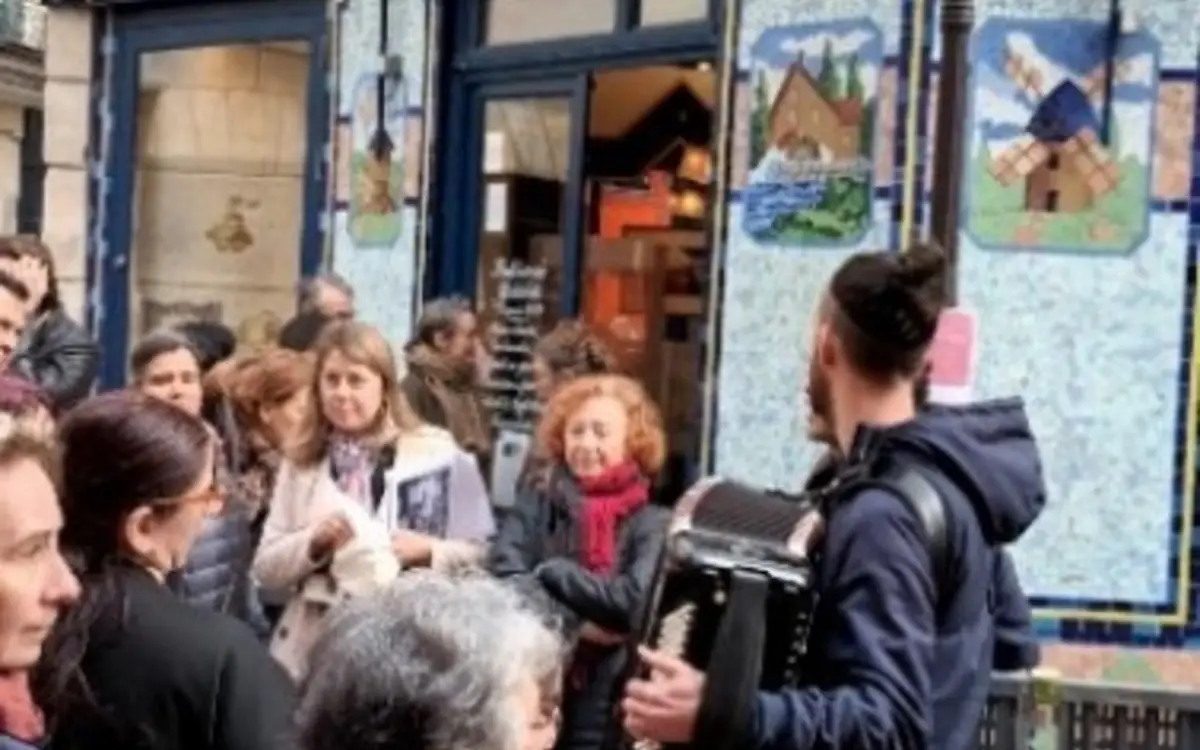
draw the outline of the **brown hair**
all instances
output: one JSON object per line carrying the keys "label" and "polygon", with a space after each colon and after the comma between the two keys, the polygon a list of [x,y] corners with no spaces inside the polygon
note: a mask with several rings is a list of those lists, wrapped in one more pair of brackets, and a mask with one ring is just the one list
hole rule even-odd
{"label": "brown hair", "polygon": [[300,466],[311,466],[322,460],[326,451],[330,428],[320,406],[320,387],[321,373],[330,355],[336,352],[352,362],[366,367],[382,378],[383,402],[380,417],[371,441],[380,447],[396,440],[400,433],[420,427],[422,423],[400,393],[397,366],[391,347],[378,329],[361,322],[349,320],[331,322],[324,328],[313,349],[315,377],[311,378],[314,408],[310,410],[292,458]]}
{"label": "brown hair", "polygon": [[665,460],[666,442],[660,411],[637,381],[623,375],[586,375],[567,383],[555,393],[548,403],[537,427],[537,453],[540,458],[558,461],[564,460],[564,435],[568,421],[588,400],[600,396],[612,396],[625,407],[628,418],[627,448],[630,457],[636,461],[645,475],[651,479],[660,471]]}
{"label": "brown hair", "polygon": [[898,377],[917,378],[920,374],[945,301],[946,259],[940,248],[932,244],[917,244],[902,254],[886,252],[860,253],[846,260],[835,273],[830,283],[826,311],[834,333],[842,345],[851,363],[865,376],[884,383]]}
{"label": "brown hair", "polygon": [[276,442],[280,436],[267,435],[267,426],[262,422],[261,409],[281,406],[299,393],[312,387],[314,370],[312,358],[302,353],[278,348],[272,348],[263,351],[228,359],[216,365],[207,375],[204,382],[206,396],[210,398],[223,395],[227,398],[237,425]]}
{"label": "brown hair", "polygon": [[540,338],[534,349],[534,355],[544,360],[555,377],[573,378],[585,375],[606,374],[615,372],[618,368],[616,358],[611,349],[597,333],[578,320],[562,320],[557,323],[553,329]]}
{"label": "brown hair", "polygon": [[57,282],[57,273],[53,254],[48,247],[39,237],[29,234],[20,234],[16,235],[0,235],[0,258],[7,258],[17,260],[26,257],[34,258],[47,268],[47,285],[45,295],[38,308],[37,314],[60,307],[61,303]]}

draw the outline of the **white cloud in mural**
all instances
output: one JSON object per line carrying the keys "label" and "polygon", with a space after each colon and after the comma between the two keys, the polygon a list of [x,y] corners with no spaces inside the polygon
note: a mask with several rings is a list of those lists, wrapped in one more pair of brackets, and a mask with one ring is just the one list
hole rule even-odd
{"label": "white cloud in mural", "polygon": [[870,95],[874,95],[878,93],[879,66],[872,64],[860,63],[858,68],[859,76],[863,86],[864,91]]}
{"label": "white cloud in mural", "polygon": [[1154,115],[1153,105],[1142,103],[1129,103],[1117,101],[1113,103],[1113,119],[1117,125],[1116,142],[1117,152],[1112,156],[1119,159],[1132,158],[1144,165],[1150,162],[1150,134]]}
{"label": "white cloud in mural", "polygon": [[780,49],[787,54],[819,57],[823,54],[827,43],[830,44],[834,56],[843,56],[858,52],[862,46],[872,39],[874,34],[868,30],[859,29],[840,35],[823,32],[801,37],[794,37],[783,40],[780,44]]}
{"label": "white cloud in mural", "polygon": [[980,128],[991,126],[1008,125],[1023,128],[1027,125],[1033,113],[1031,108],[1024,102],[1011,96],[1006,92],[998,92],[985,86],[975,89],[975,111],[977,115],[977,123]]}
{"label": "white cloud in mural", "polygon": [[1122,83],[1137,84],[1152,87],[1155,83],[1155,60],[1153,55],[1149,53],[1137,55],[1121,62],[1125,72],[1118,81]]}
{"label": "white cloud in mural", "polygon": [[1042,74],[1042,93],[1047,94],[1065,79],[1075,80],[1068,70],[1044,55],[1039,50],[1032,35],[1021,32],[1014,32],[1007,35],[1006,44],[1010,51],[1024,59],[1026,64]]}

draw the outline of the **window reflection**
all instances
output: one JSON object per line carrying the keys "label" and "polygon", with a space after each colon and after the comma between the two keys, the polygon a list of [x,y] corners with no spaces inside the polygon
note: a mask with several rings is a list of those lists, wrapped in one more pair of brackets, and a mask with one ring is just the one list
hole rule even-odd
{"label": "window reflection", "polygon": [[616,27],[617,11],[617,0],[491,0],[487,3],[484,42],[487,46],[549,40],[587,35],[612,33]]}
{"label": "window reflection", "polygon": [[708,18],[709,0],[641,0],[640,22],[641,26],[651,26],[675,24],[699,21]]}

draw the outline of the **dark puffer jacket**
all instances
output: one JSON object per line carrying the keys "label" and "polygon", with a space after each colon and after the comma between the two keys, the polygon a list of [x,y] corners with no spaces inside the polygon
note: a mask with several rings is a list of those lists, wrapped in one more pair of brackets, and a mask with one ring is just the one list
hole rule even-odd
{"label": "dark puffer jacket", "polygon": [[[498,577],[511,579],[523,588],[534,587],[557,605],[557,616],[570,637],[584,621],[616,633],[629,633],[637,626],[663,543],[669,515],[665,509],[647,505],[623,521],[618,530],[616,574],[607,578],[586,570],[579,562],[581,493],[572,478],[560,470],[540,489],[530,488],[519,495],[516,504],[504,518],[490,554],[489,570]],[[625,664],[625,645],[602,646],[582,642],[578,649],[589,651],[587,674],[577,682],[569,681],[564,694],[562,709],[563,722],[557,746],[559,750],[595,750],[605,743],[617,681],[621,678]]]}
{"label": "dark puffer jacket", "polygon": [[243,442],[233,423],[226,403],[222,401],[208,409],[209,420],[222,426],[214,432],[225,436],[220,440],[222,461],[218,467],[218,483],[223,486],[229,496],[222,514],[206,521],[190,552],[186,565],[169,578],[168,583],[171,589],[192,604],[224,613],[246,622],[259,637],[265,640],[269,635],[269,623],[264,613],[257,586],[251,577],[250,570],[265,518],[265,511],[252,497],[242,496],[248,489],[227,468],[232,465],[240,466],[243,472],[253,467],[243,452]]}
{"label": "dark puffer jacket", "polygon": [[265,639],[268,635],[269,626],[263,612],[257,589],[249,573],[250,567],[261,531],[261,518],[256,522],[245,515],[242,510],[231,506],[220,516],[207,520],[193,547],[185,567],[171,576],[169,583],[172,589],[189,603],[229,615],[248,623],[259,637]]}

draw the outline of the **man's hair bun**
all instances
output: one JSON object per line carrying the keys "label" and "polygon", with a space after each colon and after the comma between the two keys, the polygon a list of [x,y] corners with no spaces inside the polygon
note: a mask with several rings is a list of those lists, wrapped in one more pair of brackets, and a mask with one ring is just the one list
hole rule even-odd
{"label": "man's hair bun", "polygon": [[946,256],[936,244],[917,243],[904,253],[879,252],[859,254],[847,260],[835,274],[830,284],[830,295],[846,325],[842,325],[839,334],[862,369],[880,377],[887,377],[899,374],[915,376],[934,335],[945,300]]}

